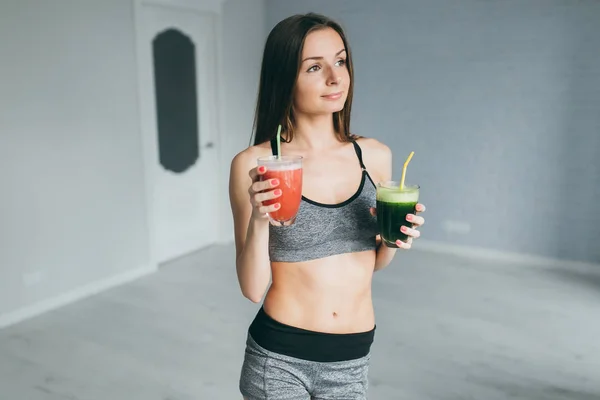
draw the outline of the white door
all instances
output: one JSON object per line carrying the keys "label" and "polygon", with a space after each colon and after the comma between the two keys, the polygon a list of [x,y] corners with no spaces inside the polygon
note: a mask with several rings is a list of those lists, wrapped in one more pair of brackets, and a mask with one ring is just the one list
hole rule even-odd
{"label": "white door", "polygon": [[148,198],[153,261],[159,264],[217,242],[218,200],[216,196],[216,173],[218,169],[218,158],[216,146],[217,122],[217,50],[214,14],[142,3],[138,10],[138,34],[141,105],[141,112],[148,185]]}

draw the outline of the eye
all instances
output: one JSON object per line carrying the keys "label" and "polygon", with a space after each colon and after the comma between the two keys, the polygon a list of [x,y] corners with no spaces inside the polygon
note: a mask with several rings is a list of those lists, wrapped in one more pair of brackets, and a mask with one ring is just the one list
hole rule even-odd
{"label": "eye", "polygon": [[336,65],[341,66],[347,65],[346,64],[346,60],[344,59],[340,59],[336,64]]}
{"label": "eye", "polygon": [[318,65],[313,65],[315,66],[311,66],[307,71],[308,72],[315,72],[319,70],[320,68],[320,66]]}

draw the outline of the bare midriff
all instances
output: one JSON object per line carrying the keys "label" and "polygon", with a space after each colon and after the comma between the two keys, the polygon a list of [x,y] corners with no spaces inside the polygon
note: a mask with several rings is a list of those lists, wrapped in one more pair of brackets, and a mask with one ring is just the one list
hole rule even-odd
{"label": "bare midriff", "polygon": [[305,262],[294,263],[272,262],[272,284],[267,293],[264,303],[265,312],[272,318],[284,324],[308,330],[329,333],[356,333],[371,331],[375,325],[371,288],[372,278],[375,259],[375,250],[354,253],[342,254]]}

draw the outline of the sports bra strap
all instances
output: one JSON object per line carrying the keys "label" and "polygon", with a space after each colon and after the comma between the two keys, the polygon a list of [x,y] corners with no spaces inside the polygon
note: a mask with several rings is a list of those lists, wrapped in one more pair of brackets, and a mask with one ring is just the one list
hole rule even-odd
{"label": "sports bra strap", "polygon": [[362,155],[362,151],[360,147],[356,141],[354,139],[352,142],[354,146],[360,165],[363,171],[366,171],[366,168],[363,162]]}
{"label": "sports bra strap", "polygon": [[277,154],[277,141],[276,137],[272,139],[271,142],[272,155],[277,156],[279,156],[279,154]]}

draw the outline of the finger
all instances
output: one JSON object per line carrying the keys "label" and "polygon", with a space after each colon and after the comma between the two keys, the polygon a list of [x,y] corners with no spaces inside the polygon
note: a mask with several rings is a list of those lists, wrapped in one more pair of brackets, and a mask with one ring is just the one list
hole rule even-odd
{"label": "finger", "polygon": [[416,205],[416,212],[419,213],[423,212],[427,209],[426,208],[422,203],[421,205],[420,203]]}
{"label": "finger", "polygon": [[258,211],[262,214],[271,213],[269,212],[274,212],[280,208],[280,203],[274,203],[274,204],[267,206],[263,206],[259,207]]}
{"label": "finger", "polygon": [[423,225],[425,221],[423,217],[417,216],[413,214],[408,214],[406,218],[407,221],[412,223],[415,226],[421,226]]}
{"label": "finger", "polygon": [[270,189],[278,186],[279,184],[279,180],[277,179],[268,179],[270,180],[260,181],[254,182],[251,186],[251,190],[255,193]]}
{"label": "finger", "polygon": [[282,190],[280,189],[274,189],[276,190],[272,190],[265,192],[258,193],[254,195],[254,200],[256,205],[258,205],[267,200],[275,199],[276,198],[281,196],[282,194]]}
{"label": "finger", "polygon": [[401,232],[411,237],[415,238],[419,238],[420,236],[420,231],[406,227],[407,226],[402,226],[400,230],[401,230]]}
{"label": "finger", "polygon": [[253,168],[249,171],[249,175],[253,182],[256,181],[259,176],[264,174],[266,171],[266,167],[264,166],[260,166],[258,167]]}
{"label": "finger", "polygon": [[397,246],[402,249],[406,249],[407,250],[411,248],[411,243],[400,241],[402,240],[397,240],[396,243]]}
{"label": "finger", "polygon": [[372,216],[376,216],[377,212],[376,213],[376,209],[375,207],[371,207],[370,209],[370,213]]}

